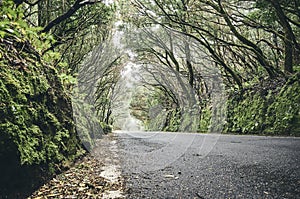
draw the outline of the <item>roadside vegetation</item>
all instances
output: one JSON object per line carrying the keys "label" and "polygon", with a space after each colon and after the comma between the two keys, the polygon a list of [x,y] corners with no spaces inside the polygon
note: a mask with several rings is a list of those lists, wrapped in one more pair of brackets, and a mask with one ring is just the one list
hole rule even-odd
{"label": "roadside vegetation", "polygon": [[[84,55],[100,42],[102,33],[105,34],[105,29],[108,25],[111,9],[103,4],[91,5],[87,7],[80,5],[80,12],[68,17],[63,14],[80,2],[70,1],[66,2],[58,1],[0,1],[0,99],[0,158],[2,175],[0,181],[0,197],[18,198],[26,196],[26,192],[37,187],[54,174],[67,168],[77,159],[86,153],[86,148],[78,137],[75,123],[73,117],[71,97],[72,87],[76,82],[76,68]],[[81,15],[87,13],[86,18],[82,19]],[[97,31],[97,36],[92,34],[91,31]],[[85,136],[90,137],[91,133]]]}

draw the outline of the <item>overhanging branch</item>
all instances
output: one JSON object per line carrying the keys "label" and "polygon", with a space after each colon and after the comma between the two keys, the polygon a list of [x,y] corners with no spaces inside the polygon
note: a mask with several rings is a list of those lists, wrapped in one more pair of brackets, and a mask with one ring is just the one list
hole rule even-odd
{"label": "overhanging branch", "polygon": [[75,13],[82,7],[86,5],[91,5],[96,3],[100,1],[94,0],[87,0],[81,1],[83,0],[77,0],[71,8],[65,13],[55,19],[48,24],[42,31],[43,32],[48,32],[55,26],[59,24],[64,21],[70,17]]}

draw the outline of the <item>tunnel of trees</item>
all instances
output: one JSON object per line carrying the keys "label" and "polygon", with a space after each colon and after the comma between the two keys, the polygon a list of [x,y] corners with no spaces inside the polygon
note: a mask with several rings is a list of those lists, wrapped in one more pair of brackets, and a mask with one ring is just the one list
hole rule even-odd
{"label": "tunnel of trees", "polygon": [[[0,5],[0,157],[1,166],[0,193],[8,193],[13,188],[25,189],[36,187],[50,176],[68,167],[71,162],[85,154],[93,145],[93,139],[99,137],[103,133],[122,128],[117,122],[119,118],[133,117],[138,120],[145,130],[206,132],[211,131],[221,131],[223,133],[300,136],[300,130],[300,44],[300,3],[296,0],[249,0],[245,1],[227,0],[131,0],[100,1],[94,0],[1,0]],[[133,63],[139,68],[134,73],[139,83],[134,92],[127,96],[128,92],[124,88],[128,66]],[[128,115],[113,111],[123,106],[130,110]],[[124,98],[127,98],[127,105],[123,104]]]}

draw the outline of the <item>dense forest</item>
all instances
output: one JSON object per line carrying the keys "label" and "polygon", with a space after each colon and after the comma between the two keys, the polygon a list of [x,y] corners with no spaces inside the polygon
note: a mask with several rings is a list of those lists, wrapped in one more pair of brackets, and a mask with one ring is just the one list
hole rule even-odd
{"label": "dense forest", "polygon": [[[134,117],[145,130],[203,132],[216,132],[246,134],[300,136],[300,3],[296,0],[249,0],[245,1],[225,0],[134,0],[130,1],[120,0],[113,1],[73,0],[68,1],[48,0],[0,0],[0,158],[2,175],[0,181],[0,193],[7,193],[14,187],[23,186],[20,179],[25,178],[27,186],[37,186],[49,176],[66,168],[75,160],[91,149],[94,139],[114,129],[122,129],[127,117]],[[125,106],[129,114],[121,113]],[[32,181],[27,183],[29,175]],[[128,89],[123,87],[130,83]]]}

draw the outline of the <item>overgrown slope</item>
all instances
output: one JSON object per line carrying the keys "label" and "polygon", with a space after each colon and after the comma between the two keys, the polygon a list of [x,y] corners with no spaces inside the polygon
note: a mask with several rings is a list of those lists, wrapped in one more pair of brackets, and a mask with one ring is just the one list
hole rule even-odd
{"label": "overgrown slope", "polygon": [[[32,179],[36,185],[40,177],[53,173],[62,167],[63,163],[67,163],[73,160],[84,152],[77,136],[72,114],[71,100],[66,94],[56,71],[51,65],[54,58],[51,54],[41,57],[41,53],[43,49],[49,47],[51,40],[51,36],[44,34],[38,34],[39,28],[30,28],[22,19],[22,13],[19,9],[15,7],[11,1],[3,2],[0,8],[0,97],[0,169],[2,174],[0,180],[0,194],[10,193],[10,188],[17,190],[24,187],[23,180]],[[29,187],[32,185],[27,183],[25,184]]]}
{"label": "overgrown slope", "polygon": [[298,72],[286,81],[271,81],[263,85],[258,85],[257,88],[253,87],[247,90],[242,91],[239,93],[232,94],[229,98],[228,103],[228,115],[226,131],[230,133],[253,134],[282,135],[300,136],[300,73]]}

